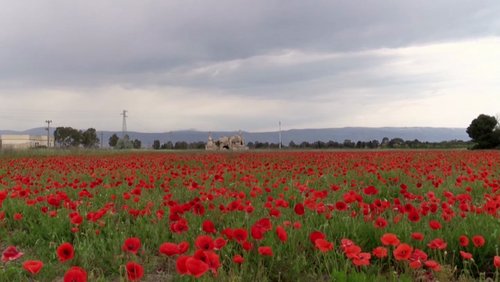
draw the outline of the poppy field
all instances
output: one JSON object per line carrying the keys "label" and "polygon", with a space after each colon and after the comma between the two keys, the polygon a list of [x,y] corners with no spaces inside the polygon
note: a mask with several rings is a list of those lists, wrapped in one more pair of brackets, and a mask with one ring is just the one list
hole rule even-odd
{"label": "poppy field", "polygon": [[500,281],[500,151],[342,151],[217,153],[188,152],[182,153],[99,153],[71,155],[7,156],[0,157],[0,281],[348,281],[470,281],[481,280]]}

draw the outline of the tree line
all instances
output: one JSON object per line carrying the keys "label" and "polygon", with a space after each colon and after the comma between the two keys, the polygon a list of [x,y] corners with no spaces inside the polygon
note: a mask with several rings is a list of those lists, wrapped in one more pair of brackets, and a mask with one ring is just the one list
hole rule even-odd
{"label": "tree line", "polygon": [[[302,142],[298,144],[292,141],[286,146],[282,144],[281,148],[298,149],[366,149],[389,148],[432,149],[459,148],[482,149],[489,149],[500,148],[500,124],[497,117],[481,114],[474,119],[466,130],[472,141],[467,141],[457,140],[437,142],[424,142],[417,140],[404,140],[401,138],[392,138],[384,137],[380,142],[377,140],[355,142],[347,139],[342,142],[332,141],[325,142],[321,141],[311,142]],[[94,128],[89,128],[86,130],[78,130],[71,127],[57,127],[54,132],[54,139],[57,146],[63,148],[75,147],[94,148],[98,148],[100,141]],[[162,144],[159,140],[154,140],[152,149],[159,150],[165,149],[170,150],[205,149],[205,142],[198,141],[190,143],[183,141],[174,142],[169,141]],[[131,140],[127,134],[121,138],[114,134],[108,140],[109,146],[116,149],[140,149],[143,143],[137,139]],[[260,142],[257,141],[246,144],[251,149],[276,149],[280,147],[278,143]]]}
{"label": "tree line", "polygon": [[120,138],[115,134],[114,134],[109,138],[108,142],[109,146],[115,149],[140,149],[142,146],[142,142],[138,139],[131,140],[129,136],[126,134],[122,137],[124,138]]}
{"label": "tree line", "polygon": [[[470,147],[473,143],[460,140],[456,140],[439,142],[422,142],[418,140],[404,140],[400,138],[395,138],[391,139],[384,137],[381,142],[377,140],[365,141],[360,141],[354,142],[350,140],[345,140],[342,142],[331,141],[325,142],[321,141],[296,143],[292,141],[287,145],[282,145],[282,148],[287,149],[367,149],[390,148],[410,148],[415,149],[436,148],[465,148]],[[205,142],[194,142],[190,143],[183,141],[179,141],[174,143],[170,141],[163,143],[158,140],[154,140],[152,147],[152,149],[159,150],[175,150],[198,149],[205,149]],[[279,149],[279,143],[265,142],[255,141],[247,143],[248,149]]]}
{"label": "tree line", "polygon": [[[94,148],[99,148],[100,142],[101,141],[97,136],[97,132],[95,128],[89,128],[86,130],[81,130],[75,129],[71,127],[57,127],[54,131],[54,136],[55,146],[62,148],[76,148],[81,147],[90,149]],[[142,145],[141,141],[137,139],[131,140],[127,134],[123,138],[119,138],[115,133],[109,139],[109,144],[112,148],[119,149],[140,149]]]}
{"label": "tree line", "polygon": [[77,147],[81,146],[85,148],[98,148],[100,140],[97,136],[97,131],[93,128],[89,128],[84,131],[75,129],[71,127],[57,127],[54,132],[54,137],[55,145],[62,148]]}

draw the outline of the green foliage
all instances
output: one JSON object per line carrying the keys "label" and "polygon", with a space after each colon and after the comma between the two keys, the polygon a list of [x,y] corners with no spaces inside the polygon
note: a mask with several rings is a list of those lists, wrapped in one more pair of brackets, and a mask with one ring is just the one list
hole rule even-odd
{"label": "green foliage", "polygon": [[136,139],[132,141],[133,145],[133,148],[136,149],[140,149],[142,144],[142,142],[140,140]]}
{"label": "green foliage", "polygon": [[172,142],[170,141],[167,142],[161,145],[160,149],[166,149],[170,150],[174,148],[174,146]]}
{"label": "green foliage", "polygon": [[477,118],[473,120],[469,126],[466,131],[473,141],[476,143],[473,148],[476,149],[489,149],[494,148],[500,146],[500,129],[498,129],[498,120],[493,116],[489,116],[484,114],[480,114]]}
{"label": "green foliage", "polygon": [[115,147],[117,145],[119,138],[116,134],[112,134],[114,135],[110,136],[108,143],[110,147]]}
{"label": "green foliage", "polygon": [[71,127],[57,127],[54,132],[54,138],[56,143],[61,147],[67,148],[70,147],[78,147],[81,143],[81,132]]}
{"label": "green foliage", "polygon": [[98,145],[100,140],[97,136],[97,131],[93,128],[89,128],[84,131],[75,129],[71,127],[57,127],[54,132],[54,138],[56,143],[61,147],[65,148],[74,147],[78,147],[81,145],[86,148],[96,148]]}
{"label": "green foliage", "polygon": [[114,147],[116,149],[132,149],[134,148],[134,144],[130,139],[128,135],[123,136],[125,137],[119,139]]}
{"label": "green foliage", "polygon": [[83,132],[81,132],[81,144],[86,148],[97,148],[100,141],[98,137],[97,138],[97,133],[95,129],[94,128],[90,128]]}
{"label": "green foliage", "polygon": [[154,140],[153,144],[152,148],[153,146],[153,149],[157,150],[160,149],[161,145],[159,140]]}

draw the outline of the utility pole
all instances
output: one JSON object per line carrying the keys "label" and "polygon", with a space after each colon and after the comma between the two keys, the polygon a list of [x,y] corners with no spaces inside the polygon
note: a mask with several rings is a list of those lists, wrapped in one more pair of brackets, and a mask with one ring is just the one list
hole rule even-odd
{"label": "utility pole", "polygon": [[281,125],[281,121],[279,121],[279,149],[282,149],[282,140]]}
{"label": "utility pole", "polygon": [[46,127],[47,133],[47,148],[51,147],[50,146],[50,123],[52,123],[52,120],[47,120],[45,121],[47,124],[47,129]]}
{"label": "utility pole", "polygon": [[126,122],[127,114],[127,110],[122,110],[124,111],[120,114],[123,116],[122,123],[122,138],[124,138],[127,130]]}
{"label": "utility pole", "polygon": [[100,148],[103,149],[103,134],[104,134],[101,130],[101,138],[100,142],[101,140],[100,144],[101,142]]}

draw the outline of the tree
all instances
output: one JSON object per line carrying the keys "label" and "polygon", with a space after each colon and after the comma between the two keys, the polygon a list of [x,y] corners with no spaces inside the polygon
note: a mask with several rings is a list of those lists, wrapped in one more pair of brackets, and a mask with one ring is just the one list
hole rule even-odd
{"label": "tree", "polygon": [[140,149],[142,144],[142,142],[140,140],[136,139],[132,142],[133,144],[133,148],[136,149]]}
{"label": "tree", "polygon": [[346,148],[353,148],[355,147],[355,143],[352,141],[348,139],[345,139],[343,143],[343,147]]}
{"label": "tree", "polygon": [[86,148],[96,148],[98,145],[100,140],[99,139],[97,136],[97,133],[95,129],[94,128],[90,128],[83,132],[80,131],[81,139],[81,144]]}
{"label": "tree", "polygon": [[484,114],[480,114],[477,118],[473,120],[469,126],[466,131],[469,136],[475,144],[473,149],[487,149],[494,148],[500,145],[500,129],[497,128],[498,120],[493,116],[489,116]]}
{"label": "tree", "polygon": [[188,149],[188,145],[187,142],[183,141],[177,141],[176,143],[175,141],[174,149],[179,150],[183,150]]}
{"label": "tree", "polygon": [[130,139],[128,135],[123,136],[125,137],[119,139],[116,144],[115,149],[130,149],[134,148],[134,145],[132,141],[130,141]]}
{"label": "tree", "polygon": [[160,148],[163,149],[169,149],[169,150],[173,149],[174,146],[172,142],[170,141],[167,142],[163,144],[162,144]]}
{"label": "tree", "polygon": [[391,148],[402,148],[405,143],[405,141],[401,138],[392,138],[388,143],[388,147]]}
{"label": "tree", "polygon": [[54,132],[54,139],[57,144],[61,147],[77,147],[80,145],[81,139],[81,132],[71,127],[57,127]]}
{"label": "tree", "polygon": [[108,145],[109,143],[110,147],[114,147],[116,146],[119,139],[119,137],[115,134],[113,134],[109,139]]}
{"label": "tree", "polygon": [[390,141],[388,137],[383,137],[383,138],[380,145],[383,147],[387,147],[387,146],[389,142]]}
{"label": "tree", "polygon": [[153,147],[152,145],[153,149],[157,150],[160,149],[161,145],[160,146],[160,141],[158,140],[154,140],[153,145]]}

